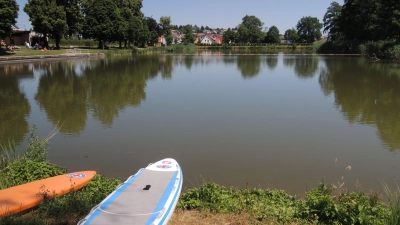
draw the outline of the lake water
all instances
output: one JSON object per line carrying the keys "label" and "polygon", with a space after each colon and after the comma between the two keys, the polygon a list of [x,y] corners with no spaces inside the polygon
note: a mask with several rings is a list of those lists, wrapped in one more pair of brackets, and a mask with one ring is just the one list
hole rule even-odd
{"label": "lake water", "polygon": [[317,186],[320,181],[341,184],[350,189],[360,186],[364,190],[380,190],[382,179],[393,186],[400,178],[400,64],[388,62],[372,62],[360,57],[293,55],[241,54],[204,51],[192,54],[172,55],[143,55],[97,59],[81,59],[0,64],[0,142],[4,145],[10,138],[23,146],[33,124],[37,125],[39,136],[44,137],[56,127],[60,130],[50,141],[49,157],[52,162],[68,168],[68,171],[93,170],[111,177],[127,177],[151,162],[168,157],[175,158],[182,165],[185,188],[200,184],[204,181],[214,181],[225,186],[273,188],[283,189],[292,194],[302,195],[305,191]]}

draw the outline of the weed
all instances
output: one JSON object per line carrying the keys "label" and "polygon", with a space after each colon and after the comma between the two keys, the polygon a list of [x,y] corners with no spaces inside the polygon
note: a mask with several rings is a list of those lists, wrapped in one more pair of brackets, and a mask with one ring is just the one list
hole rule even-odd
{"label": "weed", "polygon": [[383,189],[387,196],[389,204],[388,209],[389,213],[388,217],[386,221],[386,224],[391,225],[400,225],[400,187],[397,187],[397,190],[392,192],[386,183],[382,181]]}

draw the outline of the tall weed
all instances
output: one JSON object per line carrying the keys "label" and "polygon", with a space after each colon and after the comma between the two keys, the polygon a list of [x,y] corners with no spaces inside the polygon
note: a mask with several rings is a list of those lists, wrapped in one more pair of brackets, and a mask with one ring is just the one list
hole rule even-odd
{"label": "tall weed", "polygon": [[50,138],[54,136],[57,132],[53,131],[44,139],[39,138],[36,132],[36,126],[33,124],[28,140],[27,149],[24,151],[17,146],[11,141],[8,146],[2,145],[2,152],[0,156],[0,189],[3,189],[29,182],[46,178],[62,174],[66,172],[66,169],[60,167],[54,164],[50,163],[47,159],[48,142]]}
{"label": "tall weed", "polygon": [[398,186],[396,191],[391,191],[387,184],[386,183],[382,181],[383,189],[387,196],[389,204],[389,214],[386,223],[389,225],[400,225],[400,187]]}

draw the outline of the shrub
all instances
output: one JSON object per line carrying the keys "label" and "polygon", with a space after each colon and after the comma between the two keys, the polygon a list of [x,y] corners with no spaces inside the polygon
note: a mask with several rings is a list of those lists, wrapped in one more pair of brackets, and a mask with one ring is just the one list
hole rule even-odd
{"label": "shrub", "polygon": [[366,56],[375,57],[381,59],[392,59],[399,60],[400,58],[400,44],[399,42],[391,41],[380,41],[376,42],[367,42],[361,45],[360,44],[360,48],[361,54],[362,54]]}

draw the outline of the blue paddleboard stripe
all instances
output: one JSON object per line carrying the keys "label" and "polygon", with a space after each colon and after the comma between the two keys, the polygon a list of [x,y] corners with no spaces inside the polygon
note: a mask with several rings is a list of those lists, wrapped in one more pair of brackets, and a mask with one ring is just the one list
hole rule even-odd
{"label": "blue paddleboard stripe", "polygon": [[165,220],[167,217],[167,216],[171,210],[173,206],[175,201],[178,201],[176,200],[179,196],[178,195],[179,191],[178,190],[181,186],[183,181],[182,176],[182,170],[180,170],[180,181],[173,199],[171,202],[171,203],[168,209],[165,213],[163,218],[160,222],[159,224],[163,224]]}
{"label": "blue paddleboard stripe", "polygon": [[97,208],[93,214],[88,218],[84,224],[90,224],[102,211],[99,209],[106,209],[122,192],[131,184],[141,175],[144,170],[141,171],[127,181],[119,188],[104,202]]}
{"label": "blue paddleboard stripe", "polygon": [[[160,212],[163,208],[172,192],[174,185],[176,181],[176,177],[177,177],[178,172],[179,171],[175,172],[169,183],[160,199],[160,200],[154,210],[152,216],[151,216],[146,224],[147,225],[151,225],[153,222],[158,216]],[[159,213],[154,213],[157,212]]]}

